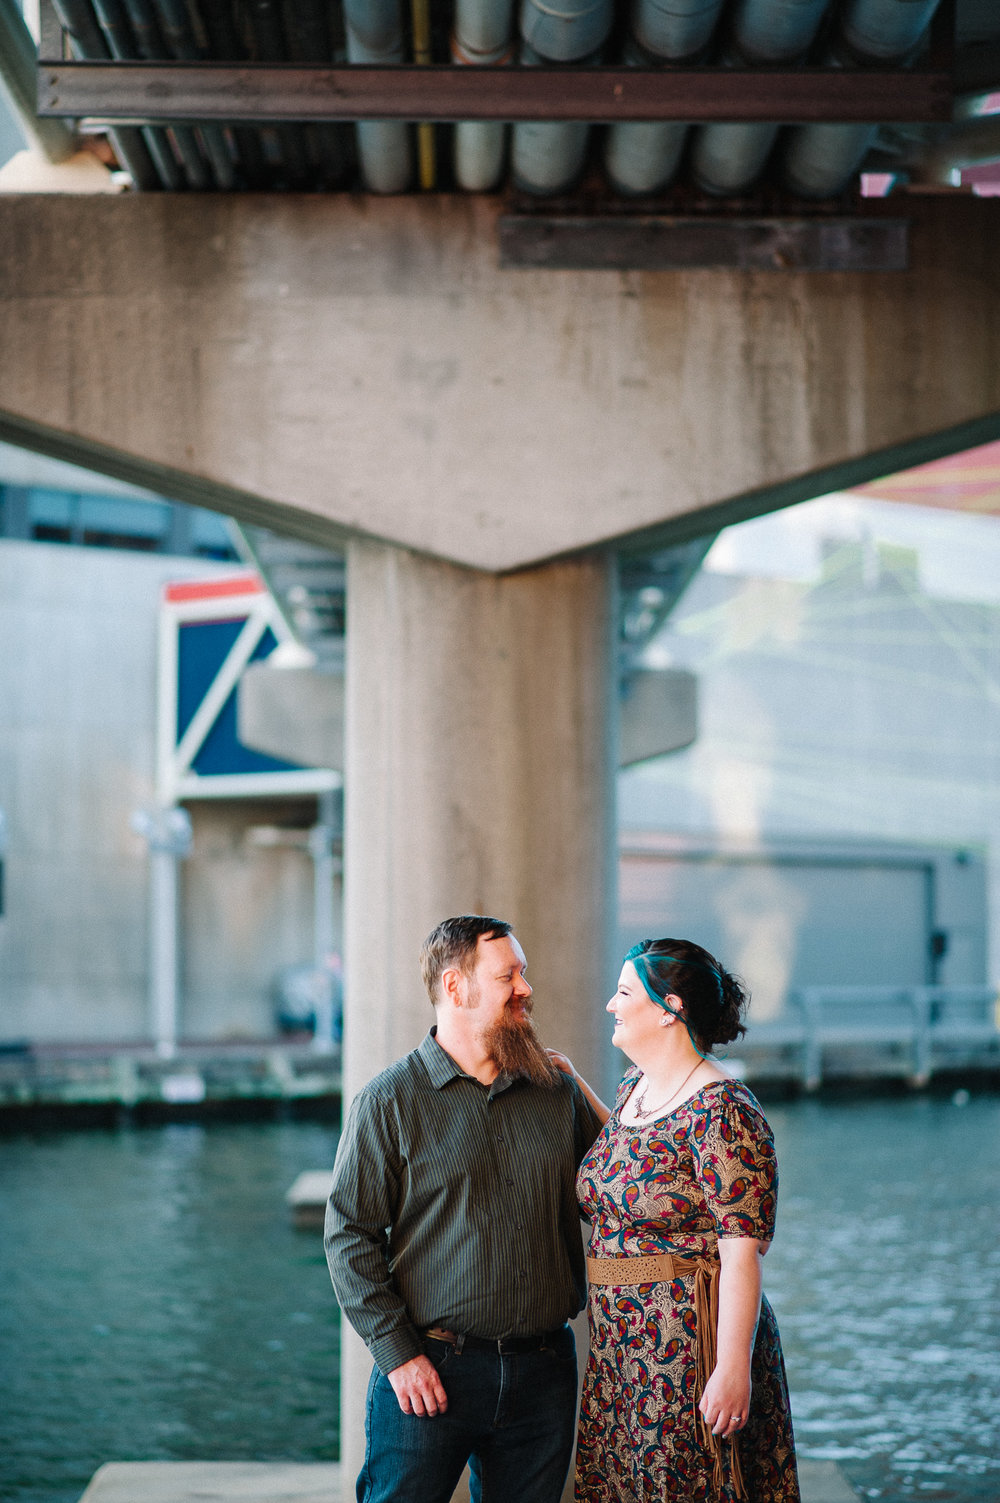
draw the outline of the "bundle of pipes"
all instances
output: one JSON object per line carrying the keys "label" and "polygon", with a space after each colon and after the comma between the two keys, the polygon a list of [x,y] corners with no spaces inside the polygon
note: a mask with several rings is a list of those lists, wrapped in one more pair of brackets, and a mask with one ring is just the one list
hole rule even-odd
{"label": "bundle of pipes", "polygon": [[[723,0],[634,0],[630,20],[630,33],[621,58],[627,65],[648,67],[657,63],[678,65],[702,60],[708,48],[722,9]],[[664,189],[677,171],[688,130],[685,122],[662,122],[617,124],[611,128],[606,137],[604,159],[608,177],[617,190],[632,197]]]}
{"label": "bundle of pipes", "polygon": [[[82,59],[343,62],[382,65],[431,61],[430,0],[413,0],[412,50],[401,0],[87,0],[52,0],[76,56]],[[629,66],[679,68],[709,61],[737,68],[788,67],[821,57],[828,66],[905,66],[918,50],[940,0],[629,0],[628,28],[620,58]],[[354,141],[364,187],[379,194],[407,191],[414,177],[414,128],[405,122],[377,120],[354,124],[198,125],[119,127],[110,135],[116,152],[139,188],[331,187],[345,184],[353,169]],[[874,125],[829,123],[790,127],[779,122],[688,124],[662,121],[618,123],[605,132],[603,164],[616,191],[631,197],[659,192],[673,180],[692,134],[691,165],[696,182],[711,195],[735,195],[750,189],[776,155],[783,184],[800,197],[829,198],[842,192],[863,162],[878,129]],[[549,67],[600,62],[613,27],[616,0],[520,0],[519,42],[512,42],[512,0],[453,0],[452,62],[502,67],[517,53],[521,64]],[[513,128],[512,172],[518,186],[535,195],[551,195],[571,189],[583,171],[592,126],[586,122],[528,121]],[[491,191],[503,178],[508,125],[487,121],[459,123],[454,129],[454,170],[458,186],[472,192]],[[434,127],[423,123],[416,131],[422,188],[434,185]]]}
{"label": "bundle of pipes", "polygon": [[[522,0],[520,19],[521,41],[520,62],[527,65],[589,63],[598,61],[614,20],[614,0],[533,0]],[[522,189],[533,194],[544,195],[564,191],[573,185],[584,167],[590,126],[584,122],[529,121],[516,124],[513,135],[512,167],[515,180]]]}
{"label": "bundle of pipes", "polygon": [[[828,0],[743,0],[735,15],[731,47],[723,57],[723,65],[737,67],[758,65],[773,66],[797,62],[809,51],[827,8]],[[759,178],[771,153],[780,128],[779,122],[736,123],[707,124],[696,132],[692,155],[692,168],[698,184],[710,194],[727,195],[745,192]]]}
{"label": "bundle of pipes", "polygon": [[[52,0],[56,15],[69,37],[74,56],[85,59],[202,61],[208,58],[238,62],[252,56],[263,61],[340,61],[329,37],[326,0],[299,0],[282,5],[281,0],[255,0],[240,13],[245,36],[237,32],[232,6],[212,0]],[[255,187],[273,183],[303,189],[318,178],[327,186],[343,181],[350,166],[349,135],[343,126],[288,124],[264,128],[240,126],[231,130],[209,123],[197,126],[118,128],[109,134],[113,148],[138,188],[168,190]]]}
{"label": "bundle of pipes", "polygon": [[[839,36],[826,61],[831,64],[899,65],[908,62],[919,48],[940,0],[849,0],[840,18]],[[834,124],[822,123],[791,129],[781,163],[784,185],[800,196],[817,199],[830,197],[842,192],[859,169],[876,135],[877,126],[864,124]]]}

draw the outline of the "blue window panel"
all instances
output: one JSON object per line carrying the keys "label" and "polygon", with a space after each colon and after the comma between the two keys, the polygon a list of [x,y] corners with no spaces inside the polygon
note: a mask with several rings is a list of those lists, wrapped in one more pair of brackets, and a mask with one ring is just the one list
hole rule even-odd
{"label": "blue window panel", "polygon": [[166,535],[170,521],[170,506],[168,502],[136,500],[105,495],[86,495],[80,498],[79,526],[94,532],[159,539]]}
{"label": "blue window panel", "polygon": [[[245,623],[245,617],[232,620],[184,623],[180,626],[178,638],[177,742],[181,740]],[[301,765],[275,758],[245,746],[239,740],[237,732],[237,692],[235,688],[227,699],[192,764],[192,771],[201,776],[280,772],[302,770]],[[268,656],[277,644],[274,633],[267,627],[250,660],[258,661]]]}

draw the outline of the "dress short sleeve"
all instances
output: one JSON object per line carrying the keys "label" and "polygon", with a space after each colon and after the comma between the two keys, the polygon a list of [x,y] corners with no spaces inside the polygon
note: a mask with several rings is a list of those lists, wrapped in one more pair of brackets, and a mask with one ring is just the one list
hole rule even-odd
{"label": "dress short sleeve", "polygon": [[773,1134],[754,1096],[740,1082],[727,1082],[704,1092],[693,1115],[690,1137],[695,1177],[701,1186],[718,1237],[774,1238],[778,1180]]}

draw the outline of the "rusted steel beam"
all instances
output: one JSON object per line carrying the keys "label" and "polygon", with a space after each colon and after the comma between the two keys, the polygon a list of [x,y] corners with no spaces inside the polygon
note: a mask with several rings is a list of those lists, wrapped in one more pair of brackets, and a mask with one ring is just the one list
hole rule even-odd
{"label": "rusted steel beam", "polygon": [[113,123],[336,121],[372,119],[434,120],[538,120],[612,122],[628,120],[838,122],[937,122],[952,118],[951,80],[948,72],[826,69],[762,70],[697,69],[668,71],[618,67],[560,68],[525,67],[485,68],[446,65],[377,67],[358,65],[337,67],[200,63],[44,62],[39,63],[38,113]]}
{"label": "rusted steel beam", "polygon": [[908,267],[908,222],[903,218],[876,217],[740,218],[730,217],[646,215],[553,215],[537,212],[504,214],[499,221],[500,266],[570,270],[671,270],[710,268],[768,271],[902,271]]}

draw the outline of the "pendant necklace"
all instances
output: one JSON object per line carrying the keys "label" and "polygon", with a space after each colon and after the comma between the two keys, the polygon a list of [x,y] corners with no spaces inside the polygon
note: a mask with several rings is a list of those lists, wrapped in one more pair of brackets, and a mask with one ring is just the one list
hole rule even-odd
{"label": "pendant necklace", "polygon": [[645,1109],[645,1101],[649,1086],[648,1077],[641,1092],[636,1101],[633,1109],[636,1116],[650,1119],[662,1113],[672,1100],[678,1096],[703,1061],[699,1058],[681,1083],[661,1104],[649,1109]]}

